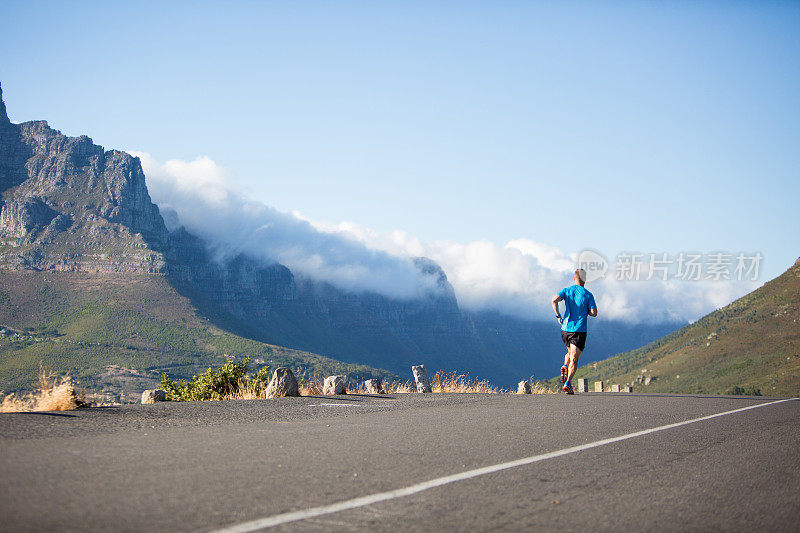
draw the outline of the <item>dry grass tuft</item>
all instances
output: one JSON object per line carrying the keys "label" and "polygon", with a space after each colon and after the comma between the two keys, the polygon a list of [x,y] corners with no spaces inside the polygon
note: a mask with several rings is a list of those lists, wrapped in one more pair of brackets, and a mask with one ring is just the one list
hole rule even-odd
{"label": "dry grass tuft", "polygon": [[323,382],[318,379],[311,378],[299,381],[298,385],[301,396],[308,396],[321,395],[323,391]]}
{"label": "dry grass tuft", "polygon": [[416,385],[409,381],[402,382],[404,381],[383,381],[382,386],[383,389],[386,394],[403,393],[409,393],[416,392]]}
{"label": "dry grass tuft", "polygon": [[556,394],[562,391],[556,387],[548,387],[545,383],[541,382],[534,382],[531,386],[531,394]]}
{"label": "dry grass tuft", "polygon": [[479,393],[498,394],[505,391],[492,385],[486,380],[481,380],[453,372],[448,374],[438,371],[431,381],[431,388],[433,393]]}
{"label": "dry grass tuft", "polygon": [[259,389],[254,383],[240,379],[238,383],[237,391],[226,394],[221,400],[241,400],[264,399],[266,398],[266,390],[257,390]]}
{"label": "dry grass tuft", "polygon": [[78,397],[69,376],[55,376],[53,372],[42,368],[40,372],[38,382],[35,390],[31,392],[20,394],[13,393],[2,398],[0,405],[0,413],[41,411],[57,411],[74,410],[85,403]]}

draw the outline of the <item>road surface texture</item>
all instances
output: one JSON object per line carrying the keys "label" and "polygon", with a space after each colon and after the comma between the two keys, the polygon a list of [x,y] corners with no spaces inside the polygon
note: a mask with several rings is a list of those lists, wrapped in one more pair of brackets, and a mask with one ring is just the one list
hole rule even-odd
{"label": "road surface texture", "polygon": [[773,403],[775,399],[602,393],[575,395],[475,395],[449,394],[319,397],[196,403],[174,403],[81,410],[67,413],[0,414],[0,531],[248,531],[270,526],[269,531],[460,531],[515,530],[798,531],[800,517],[800,401]]}

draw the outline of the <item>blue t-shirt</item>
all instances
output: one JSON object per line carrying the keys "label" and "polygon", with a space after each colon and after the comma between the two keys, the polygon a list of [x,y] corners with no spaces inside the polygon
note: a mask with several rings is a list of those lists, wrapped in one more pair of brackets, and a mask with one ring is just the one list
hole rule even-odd
{"label": "blue t-shirt", "polygon": [[576,284],[558,291],[558,295],[564,300],[566,307],[561,330],[569,332],[587,332],[587,318],[589,309],[597,308],[593,294],[581,286]]}

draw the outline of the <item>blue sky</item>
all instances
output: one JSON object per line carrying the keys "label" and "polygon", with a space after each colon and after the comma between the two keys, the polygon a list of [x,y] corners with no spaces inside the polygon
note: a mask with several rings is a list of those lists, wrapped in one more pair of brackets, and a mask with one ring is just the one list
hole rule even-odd
{"label": "blue sky", "polygon": [[0,79],[11,118],[14,122],[43,118],[68,135],[87,134],[104,147],[144,151],[159,161],[207,156],[234,176],[249,196],[282,211],[296,210],[311,219],[333,223],[348,220],[381,233],[399,229],[426,241],[451,240],[466,243],[483,239],[500,244],[524,237],[571,253],[590,246],[612,256],[620,251],[664,252],[761,251],[765,256],[763,280],[781,273],[800,255],[797,215],[800,181],[800,3],[794,2],[168,2],[10,2],[4,2],[0,31]]}

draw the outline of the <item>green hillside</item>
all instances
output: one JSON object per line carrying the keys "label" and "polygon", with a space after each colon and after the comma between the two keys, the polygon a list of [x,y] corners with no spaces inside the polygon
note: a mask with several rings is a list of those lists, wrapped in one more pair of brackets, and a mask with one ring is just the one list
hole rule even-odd
{"label": "green hillside", "polygon": [[606,360],[579,368],[576,377],[589,379],[592,389],[594,381],[603,380],[606,385],[632,383],[640,376],[655,378],[647,385],[635,383],[634,392],[706,393],[711,394],[751,394],[757,392],[771,396],[800,396],[800,259],[782,275],[749,294],[685,327],[639,349],[617,355]]}
{"label": "green hillside", "polygon": [[142,388],[156,386],[160,372],[165,371],[172,376],[187,378],[209,367],[223,364],[226,354],[238,360],[249,356],[252,368],[290,366],[301,375],[312,376],[347,374],[354,379],[395,376],[385,371],[360,365],[345,364],[326,357],[254,341],[219,328],[198,314],[189,300],[177,293],[163,276],[146,274],[93,274],[60,272],[0,271],[0,391],[10,392],[28,388],[35,380],[41,364],[57,372],[68,372],[88,391],[103,391],[111,396],[134,397]]}

